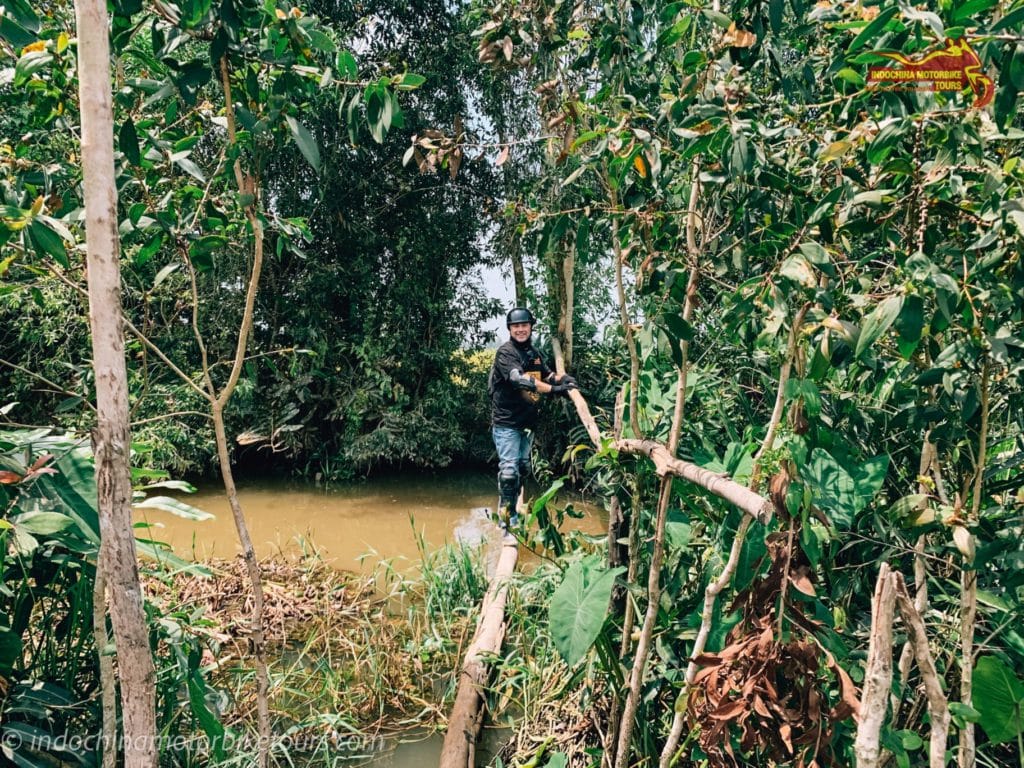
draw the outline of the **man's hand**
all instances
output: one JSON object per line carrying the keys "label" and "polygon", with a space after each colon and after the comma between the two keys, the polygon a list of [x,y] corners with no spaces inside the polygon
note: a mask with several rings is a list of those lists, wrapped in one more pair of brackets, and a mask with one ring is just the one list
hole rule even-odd
{"label": "man's hand", "polygon": [[571,382],[551,385],[551,394],[555,394],[562,395],[566,394],[571,390],[579,389],[575,381],[569,381]]}
{"label": "man's hand", "polygon": [[558,383],[565,384],[570,384],[578,387],[577,382],[574,377],[568,374],[563,374],[561,378]]}

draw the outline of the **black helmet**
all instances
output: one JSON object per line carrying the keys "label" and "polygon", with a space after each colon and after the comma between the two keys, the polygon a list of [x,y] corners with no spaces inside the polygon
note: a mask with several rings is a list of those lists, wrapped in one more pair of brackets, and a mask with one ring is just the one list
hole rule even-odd
{"label": "black helmet", "polygon": [[509,327],[515,323],[528,323],[532,326],[536,324],[536,319],[529,309],[522,307],[515,307],[508,312],[506,318],[506,326]]}

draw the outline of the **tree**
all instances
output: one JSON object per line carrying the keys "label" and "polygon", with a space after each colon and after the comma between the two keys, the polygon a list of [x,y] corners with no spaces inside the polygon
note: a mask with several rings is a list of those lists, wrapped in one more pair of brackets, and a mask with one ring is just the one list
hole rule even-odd
{"label": "tree", "polygon": [[155,674],[138,571],[131,511],[130,448],[128,393],[121,305],[117,203],[113,150],[113,115],[111,101],[107,11],[104,3],[81,0],[75,4],[79,46],[79,74],[86,239],[90,318],[96,388],[96,427],[93,435],[102,543],[97,570],[108,584],[110,609],[118,655],[126,767],[157,765],[155,701]]}

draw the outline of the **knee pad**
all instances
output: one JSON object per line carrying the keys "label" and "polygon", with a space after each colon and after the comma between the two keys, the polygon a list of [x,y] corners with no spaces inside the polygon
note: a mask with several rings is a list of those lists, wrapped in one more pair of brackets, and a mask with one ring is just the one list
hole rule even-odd
{"label": "knee pad", "polygon": [[532,468],[530,459],[522,459],[518,461],[518,474],[520,483],[524,484],[532,472]]}
{"label": "knee pad", "polygon": [[518,496],[519,484],[519,474],[512,468],[502,469],[498,476],[499,492],[500,498],[503,504],[510,503],[514,505]]}

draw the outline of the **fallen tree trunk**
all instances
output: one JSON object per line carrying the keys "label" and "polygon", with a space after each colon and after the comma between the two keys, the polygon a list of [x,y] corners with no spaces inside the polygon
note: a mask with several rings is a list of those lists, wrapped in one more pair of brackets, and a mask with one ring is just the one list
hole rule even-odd
{"label": "fallen tree trunk", "polygon": [[499,652],[504,638],[505,626],[504,614],[509,581],[515,569],[518,557],[518,541],[506,535],[498,563],[481,607],[481,614],[475,635],[466,653],[460,674],[460,679],[439,763],[440,768],[473,768],[476,742],[483,719],[482,692],[486,684],[489,670],[483,656]]}
{"label": "fallen tree trunk", "polygon": [[[755,519],[766,524],[773,515],[774,507],[771,501],[729,478],[675,457],[666,446],[652,440],[619,439],[612,442],[612,448],[628,454],[644,454],[654,462],[656,471],[661,476],[668,474],[684,479],[701,487],[729,502]],[[582,394],[575,389],[568,393],[577,410],[578,414],[593,443],[599,450],[602,446],[602,436],[594,418]],[[556,373],[563,374],[565,370],[560,346],[556,338],[552,342]]]}

